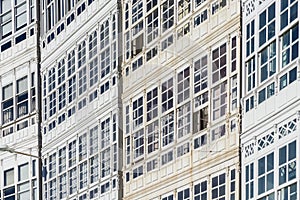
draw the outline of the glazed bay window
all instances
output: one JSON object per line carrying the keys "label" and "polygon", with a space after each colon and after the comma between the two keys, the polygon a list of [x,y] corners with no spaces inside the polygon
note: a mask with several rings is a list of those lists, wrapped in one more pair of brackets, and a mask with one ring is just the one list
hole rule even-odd
{"label": "glazed bay window", "polygon": [[133,102],[132,107],[133,105],[133,130],[134,130],[143,124],[143,97],[141,97],[139,98],[134,101]]}
{"label": "glazed bay window", "polygon": [[260,82],[262,82],[266,80],[274,74],[276,73],[276,43],[275,41],[272,43],[264,49],[259,53],[260,61]]}
{"label": "glazed bay window", "polygon": [[279,185],[281,185],[285,183],[295,179],[296,177],[297,166],[296,163],[297,152],[296,149],[296,141],[294,141],[284,146],[279,149]]}
{"label": "glazed bay window", "polygon": [[287,26],[289,24],[295,20],[298,16],[298,1],[296,0],[281,0],[280,3],[280,28],[281,30]]}
{"label": "glazed bay window", "polygon": [[161,9],[162,23],[161,21],[162,33],[163,33],[173,26],[174,24],[175,19],[174,18],[174,10],[175,12],[174,4],[174,0],[167,0],[162,4]]}
{"label": "glazed bay window", "polygon": [[147,44],[151,42],[156,39],[158,35],[158,31],[159,25],[158,26],[159,21],[158,16],[158,8],[155,9],[155,10],[148,15],[146,19],[147,25]]}
{"label": "glazed bay window", "polygon": [[183,18],[190,13],[191,9],[191,0],[178,0],[178,21],[179,21]]}
{"label": "glazed bay window", "polygon": [[212,83],[215,83],[225,77],[226,77],[227,73],[226,71],[227,69],[227,57],[226,42],[219,47],[213,50],[212,53]]}
{"label": "glazed bay window", "polygon": [[274,188],[274,153],[270,153],[270,154],[266,156],[259,159],[258,162],[258,186],[257,184],[258,191],[258,195],[262,194]]}
{"label": "glazed bay window", "polygon": [[149,154],[158,150],[159,146],[159,127],[158,120],[155,121],[147,126],[146,128],[147,146],[147,153]]}
{"label": "glazed bay window", "polygon": [[186,103],[186,104],[182,106],[177,109],[177,135],[178,139],[190,133],[191,131],[191,108],[190,103]]}
{"label": "glazed bay window", "polygon": [[256,85],[256,72],[255,57],[252,58],[248,61],[246,63],[246,91],[248,92],[252,90]]}
{"label": "glazed bay window", "polygon": [[254,164],[252,163],[248,165],[246,165],[245,170],[245,191],[246,199],[244,200],[249,200],[253,198],[254,196]]}
{"label": "glazed bay window", "polygon": [[24,115],[28,114],[28,81],[27,76],[26,76],[18,80],[17,81],[17,94],[16,98],[17,102],[17,116],[20,117],[24,116]]}
{"label": "glazed bay window", "polygon": [[178,104],[182,102],[190,97],[190,67],[187,67],[182,71],[177,74],[177,102]]}
{"label": "glazed bay window", "polygon": [[259,46],[261,46],[266,43],[266,41],[270,40],[271,38],[275,36],[275,3],[274,3],[271,5],[264,11],[259,15]]}
{"label": "glazed bay window", "polygon": [[13,85],[12,83],[3,87],[2,92],[2,101],[3,99],[2,108],[2,124],[4,124],[13,121],[14,117],[14,106],[13,89]]}
{"label": "glazed bay window", "polygon": [[212,200],[225,200],[226,186],[226,176],[224,172],[223,174],[217,175],[219,176],[212,177],[211,183],[212,185],[212,189],[211,194]]}
{"label": "glazed bay window", "polygon": [[199,59],[197,59],[194,63],[194,93],[197,93],[207,88],[208,84],[208,79],[207,77],[208,73],[207,58],[207,54]]}
{"label": "glazed bay window", "polygon": [[201,182],[200,182],[194,185],[194,200],[206,200],[207,198],[207,182],[206,180]]}
{"label": "glazed bay window", "polygon": [[27,5],[26,0],[16,0],[15,3],[15,26],[16,31],[26,26],[27,24]]}
{"label": "glazed bay window", "polygon": [[148,92],[147,93],[147,121],[149,121],[157,117],[158,115],[158,89],[157,87],[152,90]]}
{"label": "glazed bay window", "polygon": [[0,29],[1,33],[0,34],[0,38],[4,38],[12,34],[13,27],[12,26],[12,6],[11,8],[12,1],[10,0],[2,0],[1,2],[0,19]]}
{"label": "glazed bay window", "polygon": [[162,138],[162,147],[166,146],[174,142],[175,137],[174,134],[174,113],[172,112],[166,115],[161,118],[161,122]]}
{"label": "glazed bay window", "polygon": [[297,25],[293,27],[286,32],[284,33],[282,37],[280,37],[281,45],[281,51],[282,67],[286,66],[288,64],[297,58],[299,54],[299,28],[298,23]]}
{"label": "glazed bay window", "polygon": [[212,108],[213,120],[219,119],[220,117],[225,116],[225,115],[227,111],[227,102],[228,104],[227,95],[227,81],[225,81],[212,89]]}
{"label": "glazed bay window", "polygon": [[144,129],[141,129],[139,130],[134,133],[133,134],[133,158],[136,159],[140,158],[144,156],[144,143],[145,145],[144,138]]}
{"label": "glazed bay window", "polygon": [[250,56],[249,55],[254,52],[254,48],[255,48],[254,44],[255,34],[255,20],[252,20],[251,22],[246,25],[246,56]]}

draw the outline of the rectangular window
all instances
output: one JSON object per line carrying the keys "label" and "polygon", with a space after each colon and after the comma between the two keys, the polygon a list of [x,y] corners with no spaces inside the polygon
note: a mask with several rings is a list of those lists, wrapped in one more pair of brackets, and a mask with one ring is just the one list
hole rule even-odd
{"label": "rectangular window", "polygon": [[218,127],[211,130],[211,137],[212,141],[216,140],[224,136],[226,132],[226,128],[225,124],[223,124],[219,126]]}
{"label": "rectangular window", "polygon": [[178,104],[182,102],[190,97],[190,67],[187,67],[182,71],[177,74],[177,102]]}
{"label": "rectangular window", "polygon": [[69,165],[67,166],[71,167],[75,165],[76,163],[76,140],[75,140],[71,142],[70,142],[68,146],[69,146],[68,151],[68,161]]}
{"label": "rectangular window", "polygon": [[158,53],[158,48],[156,45],[155,47],[146,52],[146,61],[148,61],[155,57]]}
{"label": "rectangular window", "polygon": [[194,27],[196,27],[200,25],[208,19],[208,12],[206,8],[205,10],[204,10],[199,14],[195,16],[197,17],[194,17]]}
{"label": "rectangular window", "polygon": [[158,160],[156,159],[154,159],[148,162],[147,163],[147,172],[153,171],[154,170],[158,168]]}
{"label": "rectangular window", "polygon": [[212,189],[211,194],[212,200],[214,199],[219,200],[225,199],[226,189],[226,176],[224,172],[223,174],[217,175],[219,176],[212,177],[211,183],[212,185]]}
{"label": "rectangular window", "polygon": [[157,117],[158,115],[158,89],[157,87],[152,90],[148,92],[147,93],[147,121],[149,121]]}
{"label": "rectangular window", "polygon": [[90,176],[90,182],[91,184],[97,182],[99,178],[99,171],[98,173],[99,167],[99,160],[98,155],[96,155],[90,158],[90,172],[89,170]]}
{"label": "rectangular window", "polygon": [[261,46],[266,43],[266,41],[270,40],[271,38],[275,36],[275,3],[274,3],[271,5],[264,11],[259,15],[259,46]]}
{"label": "rectangular window", "polygon": [[62,199],[67,197],[67,180],[66,173],[62,174],[61,177],[60,175],[58,179],[59,181],[58,185],[59,189],[58,192],[59,190],[59,198]]}
{"label": "rectangular window", "polygon": [[190,143],[188,142],[178,147],[177,148],[177,158],[178,158],[190,152]]}
{"label": "rectangular window", "polygon": [[288,85],[294,82],[297,78],[297,67],[294,68],[287,73],[280,77],[279,80],[279,89],[281,90],[287,86]]}
{"label": "rectangular window", "polygon": [[246,112],[247,112],[252,109],[254,108],[254,96],[249,97],[247,100],[246,98],[245,105],[246,103],[245,108]]}
{"label": "rectangular window", "polygon": [[89,48],[89,59],[92,59],[96,54],[97,56],[97,31],[94,31],[93,33],[89,35],[89,40],[88,42],[89,46],[88,50]]}
{"label": "rectangular window", "polygon": [[66,106],[66,89],[65,84],[62,84],[58,89],[58,102],[59,110],[60,110]]}
{"label": "rectangular window", "polygon": [[177,9],[178,17],[178,21],[179,21],[189,14],[191,10],[191,0],[178,0],[178,11]]}
{"label": "rectangular window", "polygon": [[173,34],[169,36],[161,42],[161,51],[163,51],[173,44],[174,42],[173,38]]}
{"label": "rectangular window", "polygon": [[226,71],[227,69],[227,51],[226,42],[219,47],[213,50],[212,53],[212,83],[215,83],[225,77],[226,77],[227,73]]}
{"label": "rectangular window", "polygon": [[56,92],[54,92],[50,94],[49,97],[49,117],[50,117],[56,113]]}
{"label": "rectangular window", "polygon": [[225,81],[212,89],[212,104],[213,120],[219,119],[220,117],[225,116],[225,115],[227,111],[227,101],[228,103],[227,96],[227,81]]}
{"label": "rectangular window", "polygon": [[252,58],[248,61],[246,63],[246,87],[248,92],[252,90],[256,85],[256,70],[255,61],[255,57]]}
{"label": "rectangular window", "polygon": [[164,2],[161,7],[162,25],[162,33],[163,33],[174,25],[174,15],[175,11],[174,6],[174,0],[168,0]]}
{"label": "rectangular window", "polygon": [[70,195],[76,192],[77,188],[77,169],[76,167],[70,170],[69,171],[69,193]]}
{"label": "rectangular window", "polygon": [[270,154],[266,156],[259,159],[258,162],[258,195],[259,195],[274,188],[274,153],[270,153]]}
{"label": "rectangular window", "polygon": [[79,156],[79,161],[83,161],[82,160],[87,158],[87,135],[85,132],[83,135],[79,136],[78,152]]}
{"label": "rectangular window", "polygon": [[258,104],[260,104],[261,103],[275,94],[275,84],[273,81],[273,83],[269,85],[265,88],[258,92]]}
{"label": "rectangular window", "polygon": [[248,165],[246,165],[245,170],[245,190],[246,200],[249,200],[253,198],[254,196],[254,164],[252,163]]}
{"label": "rectangular window", "polygon": [[83,94],[87,89],[87,76],[86,67],[84,66],[79,72],[78,77],[79,81],[78,79],[79,83],[78,81],[79,92],[79,95]]}
{"label": "rectangular window", "polygon": [[262,82],[266,80],[274,74],[276,73],[276,41],[275,41],[272,43],[264,49],[259,53],[260,61],[260,82]]}
{"label": "rectangular window", "polygon": [[207,133],[204,134],[194,139],[194,149],[197,149],[207,144]]}
{"label": "rectangular window", "polygon": [[219,0],[213,3],[212,4],[212,10],[211,8],[212,12],[212,15],[216,14],[216,13],[224,7],[226,6],[226,0]]}
{"label": "rectangular window", "polygon": [[12,4],[11,0],[2,0],[1,3],[0,19],[1,19],[0,25],[1,29],[1,33],[0,35],[2,39],[10,35],[11,35],[13,27],[12,26],[12,9],[11,4]]}
{"label": "rectangular window", "polygon": [[143,1],[141,0],[137,0],[139,1],[135,1],[132,6],[132,24],[133,24],[138,21],[138,20],[142,18],[143,14]]}
{"label": "rectangular window", "polygon": [[147,23],[147,44],[148,44],[157,38],[158,34],[158,27],[159,29],[158,24],[158,20],[159,22],[158,15],[158,8],[155,9],[155,10],[148,15],[146,19]]}
{"label": "rectangular window", "polygon": [[246,25],[246,56],[250,56],[249,55],[254,52],[254,48],[255,48],[254,44],[255,34],[255,23],[254,25],[255,20],[252,20],[251,22]]}
{"label": "rectangular window", "polygon": [[66,147],[61,148],[63,149],[59,149],[58,162],[58,167],[59,173],[60,173],[66,170]]}
{"label": "rectangular window", "polygon": [[111,68],[110,63],[111,60],[110,55],[110,47],[107,48],[101,52],[100,58],[101,60],[100,59],[101,73],[101,78],[103,78],[110,73],[110,66]]}
{"label": "rectangular window", "polygon": [[147,144],[147,153],[149,154],[157,150],[158,150],[159,146],[159,127],[158,120],[155,121],[147,126],[146,128]]}
{"label": "rectangular window", "polygon": [[17,81],[17,94],[16,98],[17,102],[17,117],[21,117],[27,114],[28,114],[28,81],[27,76],[26,76],[18,80]]}
{"label": "rectangular window", "polygon": [[109,146],[110,144],[111,139],[110,136],[110,118],[108,118],[104,120],[101,123],[101,149],[103,149]]}
{"label": "rectangular window", "polygon": [[75,75],[69,79],[68,82],[68,102],[71,103],[74,99],[75,101],[76,95],[76,75]]}
{"label": "rectangular window", "polygon": [[207,128],[208,124],[208,106],[207,106],[203,108],[198,111],[194,112],[193,117],[193,132],[196,133],[197,133]]}
{"label": "rectangular window", "polygon": [[133,179],[138,178],[138,177],[143,175],[143,166],[140,166],[134,169],[133,170]]}
{"label": "rectangular window", "polygon": [[136,159],[137,159],[144,156],[144,129],[141,129],[137,131],[138,132],[133,133],[133,154],[134,154],[133,158]]}
{"label": "rectangular window", "polygon": [[138,98],[137,100],[133,101],[133,105],[132,103],[133,109],[133,128],[134,130],[143,124],[143,97]]}
{"label": "rectangular window", "polygon": [[103,178],[109,175],[111,171],[110,163],[111,161],[111,154],[110,156],[111,152],[110,147],[108,147],[108,148],[102,151],[101,154],[101,178]]}
{"label": "rectangular window", "polygon": [[287,26],[287,25],[291,23],[297,18],[298,18],[298,1],[292,0],[289,1],[285,0],[281,0],[280,9],[280,28],[281,30]]}
{"label": "rectangular window", "polygon": [[208,55],[206,55],[201,58],[195,61],[194,64],[194,93],[197,93],[207,88],[208,84],[208,79],[207,77],[208,73],[207,56]]}
{"label": "rectangular window", "polygon": [[297,58],[299,54],[299,28],[298,23],[297,25],[293,27],[286,32],[284,33],[282,37],[280,37],[281,45],[281,53],[282,67],[284,67]]}
{"label": "rectangular window", "polygon": [[94,126],[96,127],[91,128],[89,132],[89,155],[93,155],[97,153],[98,151],[98,126]]}
{"label": "rectangular window", "polygon": [[174,142],[174,113],[172,112],[162,117],[161,120],[162,138],[162,147],[166,146]]}
{"label": "rectangular window", "polygon": [[49,156],[49,161],[48,165],[49,170],[48,174],[49,172],[49,178],[52,178],[56,176],[56,153],[53,154]]}
{"label": "rectangular window", "polygon": [[12,83],[8,85],[3,87],[2,92],[2,97],[3,101],[2,106],[2,124],[8,123],[14,119],[14,106],[13,89],[13,85]]}
{"label": "rectangular window", "polygon": [[171,78],[167,81],[162,83],[161,87],[162,89],[162,101],[162,113],[163,113],[168,110],[172,108],[173,108],[173,100],[174,96],[173,87],[173,78]]}
{"label": "rectangular window", "polygon": [[207,181],[205,181],[207,180],[203,181],[194,185],[194,199],[192,200],[207,200]]}
{"label": "rectangular window", "polygon": [[81,68],[84,64],[85,66],[86,60],[86,43],[84,40],[80,45],[79,43],[78,50],[78,68]]}
{"label": "rectangular window", "polygon": [[75,71],[75,52],[74,50],[72,51],[68,54],[68,59],[67,63],[68,69],[67,68],[68,72],[68,77],[70,77]]}
{"label": "rectangular window", "polygon": [[96,57],[91,61],[89,63],[89,87],[91,87],[95,85],[97,83],[99,78],[98,77],[98,57]]}
{"label": "rectangular window", "polygon": [[178,198],[178,200],[190,200],[190,188],[187,188],[183,190],[178,192],[177,194]]}
{"label": "rectangular window", "polygon": [[238,86],[237,75],[236,75],[232,77],[231,80],[231,95],[230,93],[231,97],[231,111],[234,111],[238,106]]}
{"label": "rectangular window", "polygon": [[296,170],[297,172],[296,163],[297,152],[296,149],[296,141],[293,141],[287,145],[280,148],[279,151],[279,155],[278,160],[279,158],[279,172],[278,170],[279,176],[279,185],[281,185],[285,183],[295,179],[296,177]]}
{"label": "rectangular window", "polygon": [[162,155],[161,158],[161,164],[162,166],[169,163],[169,162],[173,161],[174,157],[174,154],[172,149],[170,152],[169,150],[169,152]]}
{"label": "rectangular window", "polygon": [[178,139],[190,133],[191,131],[191,110],[190,103],[188,103],[182,106],[177,109],[177,135]]}

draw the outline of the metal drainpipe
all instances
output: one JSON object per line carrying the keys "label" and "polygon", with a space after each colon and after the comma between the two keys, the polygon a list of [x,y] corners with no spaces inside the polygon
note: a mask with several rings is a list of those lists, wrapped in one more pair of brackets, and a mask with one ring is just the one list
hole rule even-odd
{"label": "metal drainpipe", "polygon": [[38,130],[38,158],[39,156],[38,163],[38,199],[41,200],[43,199],[43,185],[42,180],[43,182],[42,170],[43,166],[42,161],[42,152],[41,154],[42,148],[42,131],[41,127],[42,119],[42,97],[41,82],[42,84],[41,77],[41,60],[40,39],[40,34],[41,30],[40,25],[40,0],[36,0],[36,45],[37,71],[37,105],[37,112],[38,124],[37,122]]}

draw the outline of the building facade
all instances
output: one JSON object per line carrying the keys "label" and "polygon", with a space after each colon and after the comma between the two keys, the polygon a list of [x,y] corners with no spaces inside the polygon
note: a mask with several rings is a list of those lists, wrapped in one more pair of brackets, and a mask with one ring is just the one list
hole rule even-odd
{"label": "building facade", "polygon": [[241,135],[242,161],[242,199],[274,199],[278,200],[289,199],[299,199],[299,173],[298,169],[299,157],[299,122],[300,118],[299,89],[299,5],[298,1],[288,1],[284,0],[276,1],[271,1],[250,0],[243,2],[243,45],[243,62],[242,101],[243,106],[242,115],[242,131]]}
{"label": "building facade", "polygon": [[120,172],[122,167],[122,145],[122,138],[120,126],[121,120],[120,79],[119,75],[120,68],[119,33],[120,22],[119,5],[118,1],[99,0],[63,1],[48,0],[42,1],[41,10],[42,17],[41,22],[41,45],[42,107],[43,147],[42,152],[44,169],[43,192],[43,199],[74,199],[78,200],[91,199],[122,199],[122,176]]}
{"label": "building facade", "polygon": [[239,141],[240,119],[239,111],[240,85],[240,24],[240,2],[235,0],[226,1],[194,0],[136,0],[128,1],[124,0],[122,4],[123,24],[123,63],[122,67],[123,83],[123,155],[124,199],[160,199],[164,200],[179,199],[239,199]]}
{"label": "building facade", "polygon": [[[8,0],[0,0],[0,83],[1,91],[0,95],[1,107],[1,112],[0,119],[1,123],[0,144],[5,144],[10,147],[26,153],[38,156],[38,104],[37,89],[38,65],[37,47],[38,27],[36,17],[36,0],[29,1],[23,0],[14,1]],[[26,156],[0,152],[0,199],[23,199],[34,200],[38,199],[38,182],[39,176],[38,169],[38,159]]]}

